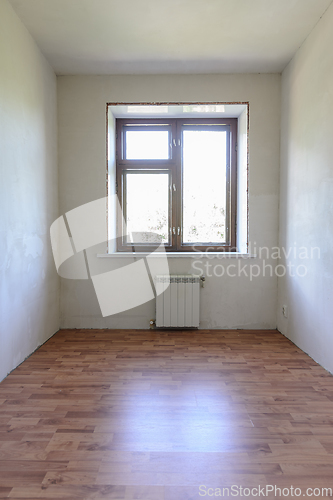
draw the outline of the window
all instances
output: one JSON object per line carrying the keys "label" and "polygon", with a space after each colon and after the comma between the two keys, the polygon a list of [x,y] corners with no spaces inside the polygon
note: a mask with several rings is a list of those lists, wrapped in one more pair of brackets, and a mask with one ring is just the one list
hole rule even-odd
{"label": "window", "polygon": [[[116,153],[117,191],[122,212],[118,217],[118,233],[121,237],[118,251],[131,251],[133,243],[137,250],[148,251],[151,246],[162,241],[168,251],[193,251],[194,249],[204,251],[232,251],[236,249],[236,158],[237,118],[196,119],[180,119],[171,120],[159,119],[116,119]],[[126,234],[131,234],[131,241]]]}

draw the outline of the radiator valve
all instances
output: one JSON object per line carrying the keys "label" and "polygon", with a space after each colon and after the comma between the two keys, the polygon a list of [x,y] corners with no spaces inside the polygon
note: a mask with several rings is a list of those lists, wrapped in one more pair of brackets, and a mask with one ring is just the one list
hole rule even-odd
{"label": "radiator valve", "polygon": [[152,319],[150,321],[150,329],[154,329],[156,325],[156,320]]}
{"label": "radiator valve", "polygon": [[200,279],[201,283],[201,287],[204,288],[206,278],[204,277],[206,276],[201,276]]}

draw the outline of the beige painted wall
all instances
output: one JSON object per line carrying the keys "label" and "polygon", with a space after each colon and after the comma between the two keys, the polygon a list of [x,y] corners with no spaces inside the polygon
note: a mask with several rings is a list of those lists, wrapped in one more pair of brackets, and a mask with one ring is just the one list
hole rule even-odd
{"label": "beige painted wall", "polygon": [[[293,252],[284,262],[295,266],[306,265],[307,273],[304,278],[287,276],[279,281],[278,308],[278,328],[288,337],[323,366],[333,372],[333,260],[332,256],[333,238],[333,54],[331,49],[333,45],[333,4],[317,25],[283,73],[282,86],[281,184],[280,245],[289,248],[297,247],[296,259]],[[307,248],[320,247],[320,257],[302,259],[303,255],[300,250],[303,246]],[[287,305],[289,309],[288,319],[282,316],[282,305]]]}
{"label": "beige painted wall", "polygon": [[[106,124],[105,120],[106,102],[148,102],[168,101],[172,102],[211,101],[250,101],[250,181],[249,185],[250,241],[262,246],[277,246],[278,221],[279,157],[280,99],[280,75],[195,75],[143,76],[64,76],[58,78],[58,88],[60,213],[64,213],[80,205],[105,196],[106,147],[105,142]],[[205,289],[201,292],[201,328],[276,328],[277,278],[268,276],[255,278],[252,282],[244,274],[241,278],[229,277],[207,277]],[[91,282],[61,279],[61,326],[84,328],[146,328],[155,314],[153,301],[125,313],[102,318]],[[172,272],[191,272],[192,260],[173,258],[170,266]],[[113,264],[104,260],[102,265],[109,269]],[[221,264],[221,260],[213,260],[210,264]],[[229,263],[237,264],[236,259],[232,259]],[[252,259],[251,264],[257,263],[258,259]]]}
{"label": "beige painted wall", "polygon": [[6,0],[0,0],[0,180],[0,364],[0,380],[57,330],[59,325],[59,281],[55,270],[49,242],[49,226],[58,214],[57,151],[56,100],[56,77],[29,34]]}

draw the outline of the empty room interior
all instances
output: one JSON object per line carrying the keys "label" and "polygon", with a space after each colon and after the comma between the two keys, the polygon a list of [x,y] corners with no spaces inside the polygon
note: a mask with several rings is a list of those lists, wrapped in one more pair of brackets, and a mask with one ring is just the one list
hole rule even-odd
{"label": "empty room interior", "polygon": [[333,0],[0,0],[0,256],[0,499],[188,500],[236,496],[278,498],[333,497]]}

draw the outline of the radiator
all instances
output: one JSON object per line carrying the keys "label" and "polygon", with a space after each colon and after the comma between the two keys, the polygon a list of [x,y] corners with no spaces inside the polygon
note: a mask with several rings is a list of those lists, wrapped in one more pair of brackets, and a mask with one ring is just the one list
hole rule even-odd
{"label": "radiator", "polygon": [[155,279],[157,296],[156,301],[156,327],[199,327],[199,299],[200,277],[193,275],[157,275]]}

